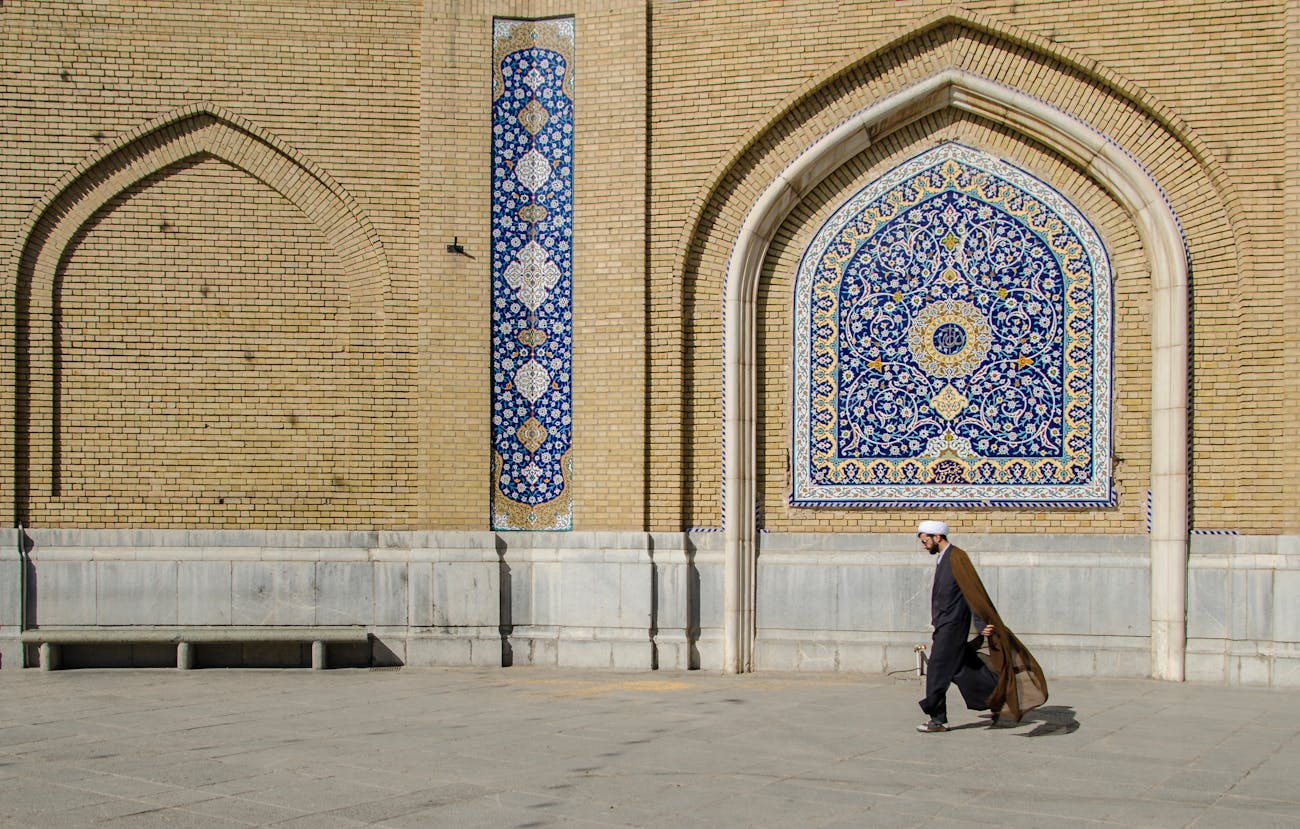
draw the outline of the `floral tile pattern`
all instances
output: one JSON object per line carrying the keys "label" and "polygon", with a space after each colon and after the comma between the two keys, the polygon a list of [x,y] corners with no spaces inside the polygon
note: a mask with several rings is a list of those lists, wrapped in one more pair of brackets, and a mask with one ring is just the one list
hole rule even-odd
{"label": "floral tile pattern", "polygon": [[495,19],[493,23],[492,284],[493,460],[492,525],[493,530],[570,530],[572,526],[571,456],[572,270],[574,81],[573,77],[574,23],[572,18],[537,20]]}
{"label": "floral tile pattern", "polygon": [[1094,228],[1062,194],[1028,173],[978,150],[945,143],[895,168],[850,198],[819,231],[800,263],[795,289],[793,503],[797,506],[1057,505],[1075,506],[1114,504],[1111,476],[1111,275],[1109,258]]}

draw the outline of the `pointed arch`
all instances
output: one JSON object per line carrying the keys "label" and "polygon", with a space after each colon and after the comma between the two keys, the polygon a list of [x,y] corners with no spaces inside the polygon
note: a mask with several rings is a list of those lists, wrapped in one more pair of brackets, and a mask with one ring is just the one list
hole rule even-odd
{"label": "pointed arch", "polygon": [[153,120],[124,135],[65,174],[29,213],[18,247],[19,291],[27,290],[35,301],[52,286],[54,267],[76,232],[109,200],[142,179],[173,164],[204,153],[236,167],[282,195],[314,222],[333,246],[345,271],[350,275],[349,294],[353,317],[372,326],[383,321],[383,307],[390,276],[381,239],[349,193],[309,159],[265,130],[214,105],[205,103],[186,106]]}
{"label": "pointed arch", "polygon": [[[309,159],[265,130],[214,105],[200,102],[169,112],[125,134],[66,173],[30,211],[8,270],[15,294],[13,351],[16,391],[14,439],[15,498],[22,499],[21,492],[49,492],[53,486],[56,448],[58,271],[68,251],[89,221],[111,200],[148,177],[183,161],[203,156],[219,159],[271,188],[300,209],[330,243],[347,278],[347,317],[342,328],[349,349],[368,351],[385,340],[384,306],[389,288],[389,268],[380,238],[350,194]],[[383,360],[373,360],[380,383],[389,369]],[[50,464],[32,462],[32,458],[51,458]]]}
{"label": "pointed arch", "polygon": [[[1242,267],[1247,267],[1249,224],[1240,219],[1240,200],[1231,180],[1202,138],[1177,114],[1146,89],[1074,49],[997,20],[963,9],[947,9],[924,16],[870,47],[808,79],[741,137],[710,171],[700,197],[695,200],[675,250],[674,273],[681,273],[700,230],[701,219],[723,184],[741,162],[782,123],[811,102],[820,92],[848,78],[856,70],[900,53],[909,46],[930,37],[946,37],[951,43],[966,35],[984,36],[1002,45],[1023,49],[1064,69],[1082,74],[1111,94],[1130,103],[1172,137],[1200,167],[1219,194],[1231,219],[1231,232],[1238,237],[1232,251],[1243,258]],[[877,125],[882,134],[895,131],[896,125]],[[952,66],[961,65],[960,56],[952,55]]]}
{"label": "pointed arch", "polygon": [[1159,678],[1183,679],[1188,527],[1188,361],[1189,264],[1178,221],[1165,194],[1136,158],[1093,127],[1032,96],[964,69],[949,66],[854,113],[804,148],[781,172],[766,180],[735,234],[725,277],[723,321],[723,408],[722,487],[724,538],[724,668],[732,673],[751,670],[755,630],[756,412],[755,297],[768,245],[796,204],[831,173],[880,138],[946,107],[978,116],[1042,143],[1084,172],[1127,210],[1147,251],[1151,267],[1153,335],[1152,441],[1152,673]]}

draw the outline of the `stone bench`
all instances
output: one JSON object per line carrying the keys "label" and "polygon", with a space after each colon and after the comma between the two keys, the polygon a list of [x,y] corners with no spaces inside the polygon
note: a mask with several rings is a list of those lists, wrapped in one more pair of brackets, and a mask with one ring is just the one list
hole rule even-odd
{"label": "stone bench", "polygon": [[371,635],[366,628],[358,626],[300,626],[294,627],[250,626],[174,627],[63,627],[25,630],[21,635],[22,643],[39,645],[41,670],[57,670],[59,661],[59,646],[74,644],[175,644],[177,648],[176,664],[178,669],[187,670],[193,668],[193,645],[218,643],[227,644],[260,643],[286,644],[311,642],[312,669],[321,670],[327,667],[327,644],[368,644]]}

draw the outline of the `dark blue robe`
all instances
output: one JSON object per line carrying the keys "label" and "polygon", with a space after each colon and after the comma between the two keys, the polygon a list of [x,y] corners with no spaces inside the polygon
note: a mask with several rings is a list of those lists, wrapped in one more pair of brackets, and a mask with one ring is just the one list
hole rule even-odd
{"label": "dark blue robe", "polygon": [[[932,595],[931,611],[934,630],[927,665],[925,698],[919,702],[921,709],[934,720],[947,723],[946,694],[951,683],[957,685],[968,708],[972,710],[989,710],[988,700],[998,685],[998,676],[978,657],[978,648],[984,637],[977,635],[971,639],[972,610],[954,576],[952,569],[952,551],[956,548],[949,546],[936,567]],[[984,625],[980,620],[977,626],[982,629]]]}

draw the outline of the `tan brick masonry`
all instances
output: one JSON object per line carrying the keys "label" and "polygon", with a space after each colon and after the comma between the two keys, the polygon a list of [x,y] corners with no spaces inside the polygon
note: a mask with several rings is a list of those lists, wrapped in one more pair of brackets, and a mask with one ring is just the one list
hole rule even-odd
{"label": "tan brick masonry", "polygon": [[[800,151],[853,112],[945,67],[956,66],[1026,92],[1107,134],[1151,173],[1181,220],[1192,267],[1192,526],[1258,533],[1296,532],[1299,381],[1290,355],[1298,338],[1295,250],[1297,14],[1291,4],[1243,2],[799,2],[384,0],[375,1],[7,0],[0,7],[0,187],[0,236],[6,247],[0,379],[8,392],[0,495],[22,520],[45,526],[487,529],[490,486],[490,45],[492,16],[575,16],[577,65],[574,292],[574,529],[719,527],[721,468],[721,290],[728,255],[752,198]],[[965,530],[1142,533],[1150,457],[1150,274],[1133,222],[1093,178],[1041,144],[973,117],[939,113],[887,136],[826,180],[788,218],[766,260],[760,300],[760,488],[765,527],[781,531],[905,531],[916,512],[787,508],[789,324],[793,269],[809,239],[835,206],[878,173],[946,137],[984,148],[1031,171],[1071,198],[1104,237],[1116,275],[1115,471],[1118,507],[1099,510],[1007,510],[963,513]],[[445,252],[456,237],[468,256]]]}

